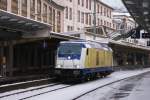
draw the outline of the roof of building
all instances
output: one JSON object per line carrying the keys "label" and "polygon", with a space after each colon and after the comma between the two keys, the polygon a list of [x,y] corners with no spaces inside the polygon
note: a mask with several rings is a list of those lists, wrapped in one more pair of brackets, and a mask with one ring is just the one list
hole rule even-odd
{"label": "roof of building", "polygon": [[65,4],[64,4],[63,0],[49,0],[50,4],[51,2],[53,6],[57,7],[61,7],[61,9],[64,9],[65,8]]}
{"label": "roof of building", "polygon": [[[13,35],[22,33],[27,34],[31,34],[36,32],[40,30],[51,30],[51,25],[37,21],[30,19],[29,19],[25,17],[14,14],[3,10],[0,10],[0,28],[4,30],[4,29],[6,30],[7,28],[8,33],[12,33],[7,35],[9,35],[13,36]],[[3,35],[5,35],[4,33]]]}
{"label": "roof of building", "polygon": [[115,9],[111,6],[105,3],[101,0],[97,0],[97,1],[111,9],[113,10]]}
{"label": "roof of building", "polygon": [[149,24],[150,20],[150,15],[149,17],[150,11],[149,7],[150,1],[148,0],[122,0],[128,10],[136,22],[140,25],[150,33],[150,22]]}

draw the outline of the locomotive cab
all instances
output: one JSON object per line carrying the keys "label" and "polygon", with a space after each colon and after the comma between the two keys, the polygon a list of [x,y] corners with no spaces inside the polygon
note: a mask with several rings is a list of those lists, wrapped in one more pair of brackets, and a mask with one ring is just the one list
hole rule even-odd
{"label": "locomotive cab", "polygon": [[80,62],[80,61],[83,56],[81,55],[85,48],[85,45],[80,43],[61,43],[58,49],[57,56],[56,68],[60,68],[71,69],[78,69],[82,68],[82,66]]}

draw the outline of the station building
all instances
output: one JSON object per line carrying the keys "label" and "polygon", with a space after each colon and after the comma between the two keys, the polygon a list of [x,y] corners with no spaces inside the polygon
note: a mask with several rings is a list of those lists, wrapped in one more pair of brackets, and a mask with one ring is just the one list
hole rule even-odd
{"label": "station building", "polygon": [[[66,7],[64,13],[64,32],[73,31],[78,31],[82,30],[86,27],[90,27],[93,26],[93,20],[94,16],[93,18],[94,8],[94,0],[63,0],[64,4]],[[112,18],[112,14],[113,8],[104,3],[99,0],[96,0],[96,26],[100,26],[101,25],[107,27],[108,31],[110,30],[114,30],[115,28],[113,24]]]}
{"label": "station building", "polygon": [[74,37],[63,36],[65,35],[58,34],[56,33],[64,31],[63,30],[63,24],[64,6],[58,5],[56,1],[55,3],[53,0],[0,0],[0,76],[20,76],[36,74],[46,74],[50,73],[51,69],[53,69],[55,64],[55,60],[56,50],[59,42],[63,40],[67,40]]}

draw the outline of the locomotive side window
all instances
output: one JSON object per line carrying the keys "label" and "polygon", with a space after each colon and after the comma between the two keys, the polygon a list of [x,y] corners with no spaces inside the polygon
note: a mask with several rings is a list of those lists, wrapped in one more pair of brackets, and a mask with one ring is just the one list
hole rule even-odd
{"label": "locomotive side window", "polygon": [[87,55],[89,54],[89,49],[87,48],[86,56]]}

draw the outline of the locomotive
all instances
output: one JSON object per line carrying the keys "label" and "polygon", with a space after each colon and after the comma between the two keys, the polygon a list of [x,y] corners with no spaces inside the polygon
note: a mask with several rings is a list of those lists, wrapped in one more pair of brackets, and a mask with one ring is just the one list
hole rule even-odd
{"label": "locomotive", "polygon": [[97,77],[103,77],[108,75],[112,73],[113,71],[113,52],[111,48],[106,43],[102,43],[93,41],[79,40],[69,40],[71,41],[66,41],[60,42],[60,44],[57,51],[57,56],[55,69],[54,73],[57,78],[62,78],[60,79],[69,78],[74,78],[84,80]]}

